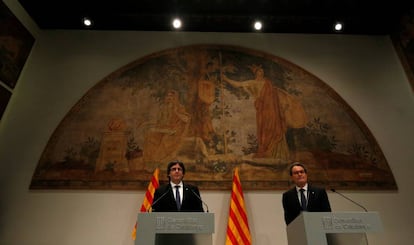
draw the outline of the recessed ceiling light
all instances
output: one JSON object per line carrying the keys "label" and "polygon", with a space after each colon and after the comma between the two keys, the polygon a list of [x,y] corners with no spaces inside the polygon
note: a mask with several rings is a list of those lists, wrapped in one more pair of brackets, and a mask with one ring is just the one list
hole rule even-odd
{"label": "recessed ceiling light", "polygon": [[338,21],[336,23],[335,21],[334,27],[334,31],[337,32],[341,32],[343,31],[344,25],[342,22]]}
{"label": "recessed ceiling light", "polygon": [[179,18],[175,18],[172,23],[172,24],[175,29],[180,29],[182,27],[182,23],[180,19]]}
{"label": "recessed ceiling light", "polygon": [[263,26],[261,21],[256,21],[254,24],[254,29],[257,30],[261,30]]}
{"label": "recessed ceiling light", "polygon": [[84,17],[82,20],[83,25],[87,27],[93,26],[92,25],[93,23],[91,19],[87,17]]}

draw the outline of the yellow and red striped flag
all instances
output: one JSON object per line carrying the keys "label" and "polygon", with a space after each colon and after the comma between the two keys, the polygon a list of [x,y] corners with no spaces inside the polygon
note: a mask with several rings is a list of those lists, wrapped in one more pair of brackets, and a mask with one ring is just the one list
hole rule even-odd
{"label": "yellow and red striped flag", "polygon": [[225,245],[251,245],[251,238],[245,206],[243,193],[241,184],[238,172],[238,168],[236,166],[234,173],[232,186],[232,190],[230,204],[228,223],[227,228],[226,241]]}
{"label": "yellow and red striped flag", "polygon": [[[155,190],[159,187],[159,170],[157,167],[154,171],[153,175],[147,189],[143,202],[140,209],[141,212],[147,212],[151,207],[153,200]],[[133,240],[137,239],[136,238],[137,226],[137,221],[135,224],[131,235]]]}

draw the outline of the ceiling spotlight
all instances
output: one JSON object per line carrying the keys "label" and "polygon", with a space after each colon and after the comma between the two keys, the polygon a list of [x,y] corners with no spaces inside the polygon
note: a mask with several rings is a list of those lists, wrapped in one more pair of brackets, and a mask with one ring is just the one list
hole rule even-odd
{"label": "ceiling spotlight", "polygon": [[343,30],[343,26],[344,27],[342,22],[337,21],[336,23],[335,21],[334,27],[334,31],[337,32],[341,32]]}
{"label": "ceiling spotlight", "polygon": [[181,20],[179,18],[175,18],[172,23],[172,24],[175,29],[180,29],[182,25],[182,24]]}
{"label": "ceiling spotlight", "polygon": [[90,18],[86,17],[85,16],[82,20],[83,25],[87,27],[93,26],[92,25],[92,20]]}
{"label": "ceiling spotlight", "polygon": [[258,21],[257,20],[254,24],[255,31],[256,30],[261,30],[263,26],[262,27],[262,22]]}

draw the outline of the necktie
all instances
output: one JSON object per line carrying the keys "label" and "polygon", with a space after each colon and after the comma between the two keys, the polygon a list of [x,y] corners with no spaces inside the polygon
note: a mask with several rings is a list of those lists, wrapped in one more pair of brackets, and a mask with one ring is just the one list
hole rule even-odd
{"label": "necktie", "polygon": [[307,209],[307,202],[306,198],[304,194],[305,190],[304,189],[300,189],[301,204],[302,210],[306,211]]}
{"label": "necktie", "polygon": [[181,201],[179,188],[181,187],[178,185],[175,186],[176,190],[176,201],[177,209],[180,210],[181,206]]}

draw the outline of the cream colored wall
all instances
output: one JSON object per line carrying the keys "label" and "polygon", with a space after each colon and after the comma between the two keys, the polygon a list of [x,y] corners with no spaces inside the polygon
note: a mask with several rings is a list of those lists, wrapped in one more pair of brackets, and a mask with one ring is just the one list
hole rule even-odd
{"label": "cream colored wall", "polygon": [[[381,234],[369,235],[369,243],[377,245],[410,244],[414,238],[412,222],[414,215],[411,211],[414,201],[411,188],[413,184],[412,175],[414,171],[414,155],[412,139],[414,135],[414,98],[401,66],[388,37],[382,36],[377,37],[336,35],[301,35],[265,34],[156,32],[50,31],[39,31],[15,0],[5,1],[36,37],[36,43],[21,75],[0,125],[0,244],[15,245],[53,245],[57,244],[78,245],[133,245],[130,234],[135,221],[135,216],[143,199],[144,191],[30,191],[28,187],[38,160],[51,134],[71,107],[97,82],[115,70],[134,60],[161,50],[192,44],[231,44],[259,50],[281,57],[302,67],[327,83],[354,109],[370,129],[381,147],[396,178],[399,190],[395,192],[344,192],[348,196],[364,205],[367,209],[380,212],[385,231]],[[244,191],[253,244],[262,245],[280,245],[287,244],[281,199],[282,191]],[[216,232],[213,238],[215,245],[224,244],[230,193],[221,191],[202,191],[202,197],[216,215]],[[329,197],[334,211],[361,211],[361,209],[338,195],[330,193]]]}

